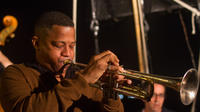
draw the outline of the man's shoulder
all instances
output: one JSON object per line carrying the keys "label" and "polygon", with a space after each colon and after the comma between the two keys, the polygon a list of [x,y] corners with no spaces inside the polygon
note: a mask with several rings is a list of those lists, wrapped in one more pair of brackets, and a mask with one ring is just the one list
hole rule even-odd
{"label": "man's shoulder", "polygon": [[[3,81],[7,83],[9,82],[9,84],[11,80],[11,82],[15,81],[14,82],[16,81],[19,82],[17,81],[21,82],[19,81],[24,82],[28,82],[29,84],[33,84],[33,83],[37,82],[37,80],[40,75],[40,73],[36,70],[30,67],[25,65],[26,64],[15,64],[8,66],[1,74],[1,80],[5,80]],[[32,86],[34,85],[30,85]]]}
{"label": "man's shoulder", "polygon": [[29,69],[31,69],[24,64],[22,63],[19,64],[14,64],[10,65],[4,69],[7,70],[11,70],[15,69],[18,70],[16,69],[20,70],[25,71],[23,70]]}
{"label": "man's shoulder", "polygon": [[14,64],[10,65],[3,70],[2,75],[6,74],[4,75],[9,76],[9,73],[11,76],[14,72],[15,76],[21,75],[20,76],[23,74],[30,74],[30,72],[36,72],[36,70],[30,67],[25,65],[26,64],[20,63],[22,64]]}

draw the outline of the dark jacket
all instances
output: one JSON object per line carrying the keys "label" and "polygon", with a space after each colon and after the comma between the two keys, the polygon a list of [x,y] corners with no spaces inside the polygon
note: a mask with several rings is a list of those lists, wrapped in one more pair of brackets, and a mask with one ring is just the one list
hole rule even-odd
{"label": "dark jacket", "polygon": [[3,71],[1,75],[0,94],[0,98],[3,107],[6,112],[64,112],[96,112],[101,111],[106,112],[104,111],[111,112],[123,112],[123,106],[120,100],[109,99],[105,101],[103,99],[103,95],[102,91],[96,88],[89,86],[85,79],[83,78],[81,74],[76,74],[76,76],[72,78],[64,79],[60,82],[55,79],[51,72],[45,71],[47,72],[42,73],[33,67],[30,67],[24,64],[15,64],[8,67]]}

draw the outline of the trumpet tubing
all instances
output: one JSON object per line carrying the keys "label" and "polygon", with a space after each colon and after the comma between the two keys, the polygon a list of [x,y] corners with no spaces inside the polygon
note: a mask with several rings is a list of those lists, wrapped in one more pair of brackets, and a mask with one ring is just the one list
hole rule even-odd
{"label": "trumpet tubing", "polygon": [[[153,94],[153,83],[158,83],[170,88],[171,88],[180,93],[180,97],[181,101],[184,105],[188,105],[192,103],[192,102],[195,98],[198,90],[199,84],[199,77],[197,73],[197,70],[193,68],[191,68],[185,73],[183,77],[171,77],[158,75],[152,74],[142,73],[138,71],[130,70],[125,70],[122,72],[118,71],[116,74],[122,75],[126,77],[127,79],[143,81],[143,82],[148,83],[148,84],[147,88],[141,87],[141,85],[139,86],[125,85],[117,83],[117,87],[115,84],[112,88],[114,92],[115,91],[122,94],[132,96],[141,99],[146,100],[150,100]],[[73,63],[72,61],[68,60],[64,62],[66,63],[64,64],[71,64],[84,68],[88,65],[85,64],[79,63]],[[92,86],[96,87],[101,88],[101,84],[97,83],[99,84],[92,84]]]}

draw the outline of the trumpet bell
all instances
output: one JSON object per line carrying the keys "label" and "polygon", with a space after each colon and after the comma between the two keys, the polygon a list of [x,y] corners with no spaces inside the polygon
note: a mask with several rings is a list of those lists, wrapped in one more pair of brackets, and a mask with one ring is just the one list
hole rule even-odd
{"label": "trumpet bell", "polygon": [[[162,84],[167,87],[171,88],[179,92],[181,101],[184,105],[188,105],[192,103],[194,100],[196,98],[199,86],[199,76],[197,70],[193,68],[191,68],[185,73],[183,77],[171,77],[161,76],[153,74],[148,74],[134,71],[128,72],[129,73],[125,75],[133,79],[135,79],[137,78],[141,80],[147,80],[145,81],[150,82]],[[149,93],[150,96],[153,93]],[[150,97],[149,95],[147,98]]]}
{"label": "trumpet bell", "polygon": [[196,69],[192,68],[193,69],[189,69],[185,74],[182,79],[180,87],[180,95],[181,101],[184,105],[188,105],[192,103],[196,96],[198,91],[199,85],[199,78],[198,73]]}

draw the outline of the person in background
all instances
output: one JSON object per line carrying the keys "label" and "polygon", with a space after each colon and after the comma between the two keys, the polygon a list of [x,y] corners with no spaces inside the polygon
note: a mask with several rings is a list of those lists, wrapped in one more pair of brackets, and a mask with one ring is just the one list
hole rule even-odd
{"label": "person in background", "polygon": [[144,102],[145,106],[143,110],[140,112],[175,112],[171,110],[170,110],[163,106],[165,98],[165,87],[163,85],[155,83],[154,86],[154,92],[152,97],[150,101],[149,102],[145,101]]}
{"label": "person in background", "polygon": [[[74,50],[76,43],[75,36],[75,32],[74,25],[71,19],[63,13],[56,11],[51,11],[43,14],[38,20],[35,25],[35,32],[32,38],[32,43],[35,50],[35,60],[27,63],[18,64],[14,64],[8,67],[2,72],[2,76],[0,85],[0,98],[3,107],[6,112],[123,112],[124,108],[122,103],[118,96],[114,94],[108,95],[103,93],[107,93],[99,88],[91,86],[101,78],[106,77],[111,75],[108,71],[120,71],[124,69],[119,65],[119,60],[117,56],[112,52],[108,50],[94,56],[90,60],[87,66],[80,70],[76,70],[69,64],[65,64],[66,60],[71,61],[74,59]],[[124,77],[116,74],[112,72],[113,78],[114,80],[130,84],[131,82],[130,80],[124,79]]]}

